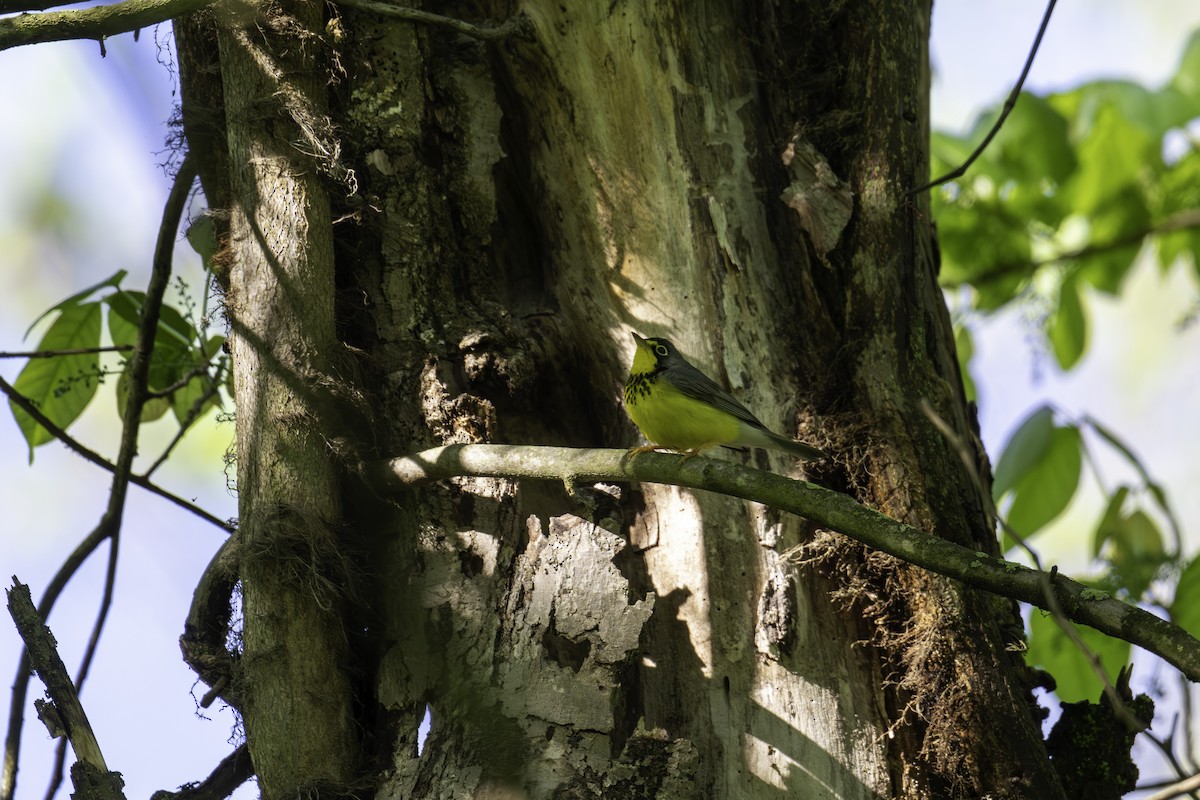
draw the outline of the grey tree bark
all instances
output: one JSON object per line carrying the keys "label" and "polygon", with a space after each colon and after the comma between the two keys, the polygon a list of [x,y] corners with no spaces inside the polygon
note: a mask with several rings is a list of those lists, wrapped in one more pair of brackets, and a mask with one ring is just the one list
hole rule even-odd
{"label": "grey tree bark", "polygon": [[[925,198],[907,194],[926,177],[929,3],[560,3],[445,3],[437,12],[475,21],[526,15],[525,34],[496,44],[346,6],[322,29],[309,6],[253,24],[219,19],[224,106],[213,127],[199,110],[214,94],[207,22],[183,25],[184,123],[193,148],[211,148],[205,187],[216,208],[230,208],[228,300],[236,338],[245,646],[238,668],[249,743],[268,798],[331,788],[380,797],[1059,797],[1062,791],[1046,757],[1019,649],[1022,631],[1015,607],[870,552],[762,507],[665,486],[563,487],[463,478],[387,500],[354,483],[353,463],[454,441],[625,446],[637,441],[619,401],[634,331],[668,336],[776,430],[788,430],[836,455],[809,475],[913,524],[990,553],[996,548],[982,497],[988,467],[961,389]],[[921,409],[925,403],[974,450],[976,477]],[[751,464],[785,473],[799,468],[780,456],[751,453]],[[416,751],[417,727],[428,705],[434,722],[423,752]]]}

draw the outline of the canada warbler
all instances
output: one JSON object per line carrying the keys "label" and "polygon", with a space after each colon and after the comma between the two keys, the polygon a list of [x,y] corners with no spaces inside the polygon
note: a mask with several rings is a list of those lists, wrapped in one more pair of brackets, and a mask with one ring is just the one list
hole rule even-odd
{"label": "canada warbler", "polygon": [[714,446],[770,448],[783,451],[801,459],[813,460],[827,457],[823,451],[772,432],[742,404],[684,358],[670,341],[662,338],[644,338],[632,332],[637,346],[630,372],[625,384],[624,399],[629,415],[647,439],[659,446],[693,455]]}

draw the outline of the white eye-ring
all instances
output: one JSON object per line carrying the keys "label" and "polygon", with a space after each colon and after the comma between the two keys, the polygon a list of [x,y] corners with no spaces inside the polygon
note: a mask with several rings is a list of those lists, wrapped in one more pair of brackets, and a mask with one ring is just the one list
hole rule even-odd
{"label": "white eye-ring", "polygon": [[655,352],[660,356],[665,357],[669,354],[667,348],[663,345],[660,344],[655,346]]}

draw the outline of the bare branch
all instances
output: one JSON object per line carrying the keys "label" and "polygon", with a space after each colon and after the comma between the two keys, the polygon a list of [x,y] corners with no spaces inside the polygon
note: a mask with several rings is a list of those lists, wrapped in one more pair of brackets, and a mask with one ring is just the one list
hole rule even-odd
{"label": "bare branch", "polygon": [[112,352],[127,352],[133,349],[133,345],[115,345],[89,348],[81,348],[16,352],[0,352],[0,358],[50,358],[75,355]]}
{"label": "bare branch", "polygon": [[186,786],[175,792],[155,792],[153,800],[222,800],[232,794],[234,790],[254,775],[253,767],[247,745],[243,743],[221,762],[205,780],[197,784]]}
{"label": "bare branch", "polygon": [[[0,376],[0,392],[71,450],[88,461],[110,472],[115,472],[115,465],[93,450],[84,445],[46,417],[38,407]],[[169,501],[220,528],[227,533],[233,532],[234,526],[186,500],[158,486],[144,476],[132,475],[129,482]],[[4,794],[0,790],[0,800],[6,800]]]}
{"label": "bare branch", "polygon": [[1173,798],[1181,797],[1200,790],[1200,775],[1192,775],[1190,777],[1166,787],[1160,791],[1146,797],[1145,800],[1169,800]]}
{"label": "bare branch", "polygon": [[238,577],[237,537],[230,537],[219,547],[202,574],[194,591],[180,644],[183,659],[201,679],[212,688],[203,698],[200,705],[207,708],[219,696],[228,704],[240,710],[240,701],[231,685],[237,656],[227,646],[233,609],[232,600]]}
{"label": "bare branch", "polygon": [[100,779],[103,794],[89,794],[88,797],[123,798],[120,790],[123,784],[119,775],[109,771],[75,688],[57,651],[53,637],[34,607],[28,586],[21,584],[14,576],[12,588],[7,591],[9,611],[24,642],[33,667],[45,685],[54,708],[45,703],[39,710],[51,721],[51,734],[59,733],[54,726],[59,725],[69,740],[79,762],[91,768],[91,776]]}
{"label": "bare branch", "polygon": [[193,402],[184,419],[180,423],[180,428],[156,460],[144,471],[144,477],[149,478],[168,458],[190,428],[199,418],[206,404],[219,393],[223,370],[219,364],[217,371],[206,390]]}
{"label": "bare branch", "polygon": [[23,45],[78,39],[94,39],[102,42],[107,37],[151,26],[208,6],[213,0],[124,0],[124,2],[78,10],[57,11],[0,18],[0,51]]}
{"label": "bare branch", "polygon": [[[23,714],[30,676],[31,663],[28,651],[24,649],[18,663],[17,673],[12,686],[10,712],[6,736],[3,779],[0,783],[0,800],[12,800],[15,794],[16,774],[20,748],[20,735],[24,719]],[[109,537],[106,519],[102,519],[99,525],[80,542],[59,568],[48,584],[39,604],[38,613],[42,620],[48,619],[53,606],[71,578],[96,548]]]}
{"label": "bare branch", "polygon": [[449,445],[366,467],[367,476],[383,491],[400,491],[417,484],[458,476],[527,478],[566,481],[648,481],[716,492],[762,503],[803,517],[912,564],[990,592],[1042,608],[1048,608],[1043,581],[1049,580],[1064,617],[1153,652],[1178,668],[1193,681],[1200,681],[1200,643],[1183,629],[1148,612],[1052,572],[1047,573],[969,549],[897,521],[857,502],[850,496],[805,482],[731,463],[702,458],[682,459],[675,455],[645,453],[634,456],[624,450],[498,445]]}
{"label": "bare branch", "polygon": [[373,0],[334,0],[339,5],[364,10],[408,21],[446,27],[456,32],[481,41],[497,41],[515,35],[527,33],[530,25],[528,18],[520,15],[511,18],[499,26],[491,27],[478,26],[455,18],[439,15],[416,9]]}
{"label": "bare branch", "polygon": [[1040,25],[1021,73],[1009,95],[998,118],[982,142],[959,167],[940,177],[910,191],[909,195],[915,195],[941,184],[962,176],[987,147],[998,132],[1014,107],[1031,67],[1056,4],[1056,0],[1049,0]]}

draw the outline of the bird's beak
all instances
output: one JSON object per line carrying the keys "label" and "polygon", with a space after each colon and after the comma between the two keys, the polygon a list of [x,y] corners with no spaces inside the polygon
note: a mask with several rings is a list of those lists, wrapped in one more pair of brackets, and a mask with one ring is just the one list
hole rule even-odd
{"label": "bird's beak", "polygon": [[631,331],[632,336],[638,346],[642,346],[646,341],[646,339],[635,332]]}

